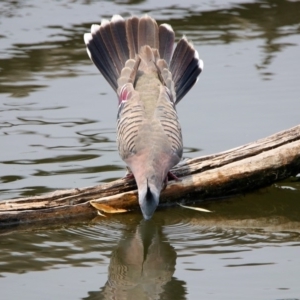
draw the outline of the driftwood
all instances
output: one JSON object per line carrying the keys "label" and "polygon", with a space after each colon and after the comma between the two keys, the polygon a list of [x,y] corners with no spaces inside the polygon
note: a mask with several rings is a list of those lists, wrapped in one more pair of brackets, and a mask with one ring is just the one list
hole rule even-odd
{"label": "driftwood", "polygon": [[[218,154],[201,157],[185,161],[171,170],[182,180],[178,181],[170,181],[161,194],[160,205],[173,204],[191,199],[203,200],[221,198],[251,191],[271,184],[277,181],[296,175],[300,172],[300,125],[248,144]],[[95,209],[89,202],[105,204],[114,209],[134,210],[138,208],[136,185],[133,179],[126,178],[92,187],[57,191],[46,195],[0,201],[0,227],[56,219],[67,219],[97,214]]]}

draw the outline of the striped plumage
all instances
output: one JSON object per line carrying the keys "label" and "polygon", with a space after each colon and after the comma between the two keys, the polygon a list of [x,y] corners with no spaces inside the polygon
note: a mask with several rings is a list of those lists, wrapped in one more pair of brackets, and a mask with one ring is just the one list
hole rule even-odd
{"label": "striped plumage", "polygon": [[148,16],[144,16],[140,18],[134,17],[124,20],[121,16],[115,15],[111,21],[104,20],[100,25],[92,25],[91,32],[84,35],[88,53],[91,59],[117,94],[119,99],[119,106],[117,118],[117,137],[119,153],[131,170],[135,178],[138,188],[140,206],[145,219],[151,218],[159,202],[159,196],[170,169],[180,161],[183,149],[181,131],[175,106],[193,86],[203,68],[203,63],[199,58],[197,52],[184,36],[174,49],[174,33],[170,25],[164,24],[158,26],[155,20]]}

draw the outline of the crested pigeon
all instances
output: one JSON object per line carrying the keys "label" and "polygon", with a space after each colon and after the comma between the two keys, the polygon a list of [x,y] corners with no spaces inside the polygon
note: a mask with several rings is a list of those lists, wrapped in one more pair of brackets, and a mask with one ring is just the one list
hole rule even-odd
{"label": "crested pigeon", "polygon": [[171,26],[167,24],[158,25],[154,19],[146,15],[140,18],[132,17],[125,20],[120,15],[114,15],[110,21],[104,19],[100,25],[91,25],[91,33],[84,34],[84,39],[89,56],[101,73],[117,94],[119,102],[117,117],[117,137],[118,149],[121,157],[129,167],[135,179],[138,189],[139,204],[144,218],[150,220],[159,203],[159,198],[171,169],[181,160],[183,149],[181,129],[175,106],[185,95],[195,83],[203,68],[203,63],[194,47],[185,37],[181,38],[174,49],[175,34]]}

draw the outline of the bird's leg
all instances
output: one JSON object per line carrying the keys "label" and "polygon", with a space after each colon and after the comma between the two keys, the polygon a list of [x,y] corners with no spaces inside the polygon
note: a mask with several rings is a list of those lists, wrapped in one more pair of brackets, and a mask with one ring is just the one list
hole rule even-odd
{"label": "bird's leg", "polygon": [[172,180],[172,179],[176,181],[180,181],[182,180],[175,175],[175,174],[170,171],[169,171],[166,178],[168,181],[168,179]]}
{"label": "bird's leg", "polygon": [[169,171],[165,179],[164,180],[163,185],[163,189],[165,189],[168,183],[169,178],[170,180],[181,181],[181,179],[179,178],[174,174],[170,171]]}
{"label": "bird's leg", "polygon": [[126,171],[127,169],[125,176],[124,175],[123,179],[134,179],[134,176],[131,170],[127,165],[126,167]]}

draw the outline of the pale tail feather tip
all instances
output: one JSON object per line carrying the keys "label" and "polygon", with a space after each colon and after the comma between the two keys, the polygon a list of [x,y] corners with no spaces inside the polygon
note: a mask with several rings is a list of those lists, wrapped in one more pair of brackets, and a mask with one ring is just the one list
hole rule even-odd
{"label": "pale tail feather tip", "polygon": [[114,15],[113,16],[111,20],[113,22],[124,21],[123,17],[120,15],[116,15],[118,14]]}
{"label": "pale tail feather tip", "polygon": [[194,58],[195,57],[198,61],[199,59],[199,54],[197,50],[195,50]]}
{"label": "pale tail feather tip", "polygon": [[109,24],[109,20],[105,19],[102,19],[101,22],[101,26],[105,26],[105,25]]}
{"label": "pale tail feather tip", "polygon": [[91,33],[85,33],[84,36],[84,41],[86,45],[90,43],[89,42],[92,40],[92,36]]}
{"label": "pale tail feather tip", "polygon": [[97,24],[93,24],[91,27],[91,33],[94,34],[99,30],[100,26]]}
{"label": "pale tail feather tip", "polygon": [[199,64],[198,62],[199,66],[200,70],[201,69],[202,72],[204,68],[204,64],[203,60],[199,59]]}
{"label": "pale tail feather tip", "polygon": [[166,23],[161,24],[160,26],[164,27],[168,30],[173,32],[173,30],[172,26]]}
{"label": "pale tail feather tip", "polygon": [[197,50],[195,50],[195,55],[194,56],[198,61],[198,65],[201,70],[202,71],[203,71],[204,65],[203,60],[199,58],[199,54]]}

